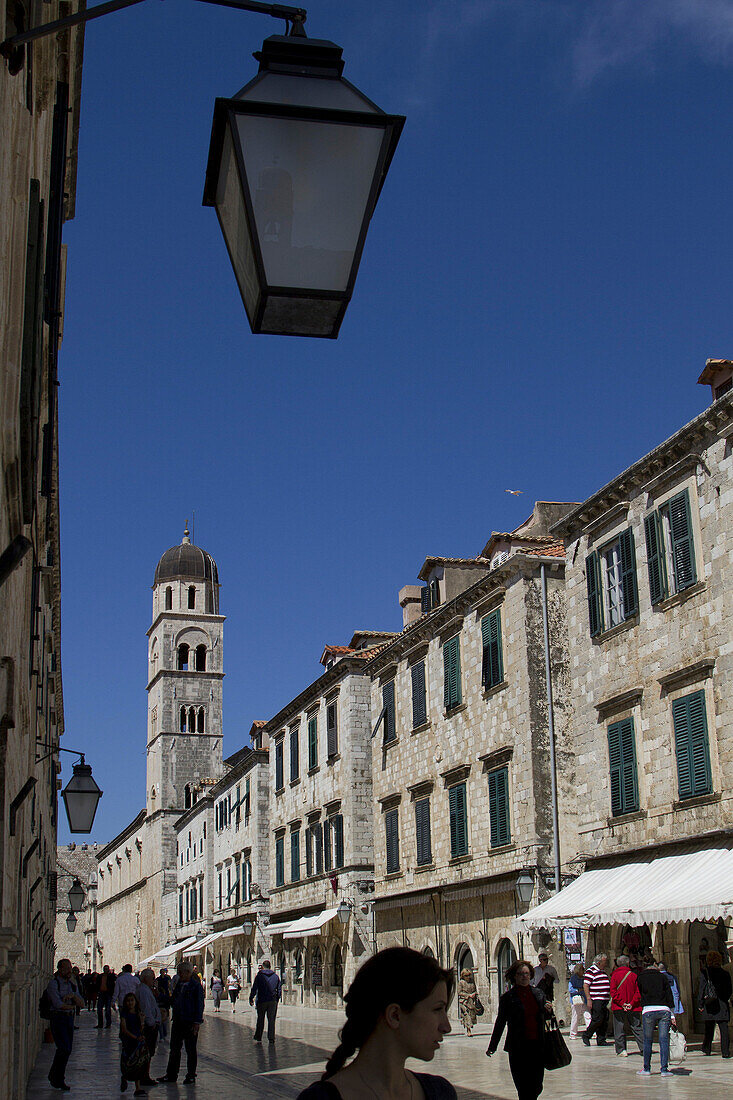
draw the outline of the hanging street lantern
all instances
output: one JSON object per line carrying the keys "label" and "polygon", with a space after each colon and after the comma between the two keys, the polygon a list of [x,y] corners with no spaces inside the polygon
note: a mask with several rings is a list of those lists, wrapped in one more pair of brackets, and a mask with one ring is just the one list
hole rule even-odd
{"label": "hanging street lantern", "polygon": [[84,908],[85,894],[79,879],[75,878],[72,885],[68,893],[68,900],[73,913],[78,913]]}
{"label": "hanging street lantern", "polygon": [[337,917],[340,923],[343,925],[347,924],[350,918],[352,910],[351,904],[347,900],[342,900],[337,909]]}
{"label": "hanging street lantern", "polygon": [[533,873],[525,871],[518,876],[515,884],[515,888],[517,896],[521,904],[525,907],[529,905],[533,897],[535,881]]}
{"label": "hanging street lantern", "polygon": [[343,77],[342,49],[330,41],[305,38],[301,28],[294,36],[269,36],[255,57],[260,62],[259,74],[232,99],[216,99],[203,203],[215,207],[253,333],[336,338],[352,293],[367,231],[404,123],[404,117],[385,113]]}
{"label": "hanging street lantern", "polygon": [[82,759],[73,767],[73,775],[66,787],[62,792],[71,833],[91,833],[98,803],[103,793],[93,779],[91,767],[84,762],[84,756],[80,754]]}
{"label": "hanging street lantern", "polygon": [[66,925],[69,932],[74,932],[77,925],[77,919],[74,913],[70,912],[67,917],[66,921]]}
{"label": "hanging street lantern", "polygon": [[242,930],[245,936],[249,936],[252,932],[254,927],[253,921],[249,918],[245,918],[242,925]]}

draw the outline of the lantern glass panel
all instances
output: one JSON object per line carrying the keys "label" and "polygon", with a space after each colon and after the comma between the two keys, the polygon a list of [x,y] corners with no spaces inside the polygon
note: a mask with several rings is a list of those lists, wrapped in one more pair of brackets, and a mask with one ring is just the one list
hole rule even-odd
{"label": "lantern glass panel", "polygon": [[256,311],[259,298],[259,291],[256,269],[232,137],[231,130],[227,127],[224,139],[216,199],[216,208],[239,287],[250,321],[252,321]]}
{"label": "lantern glass panel", "polygon": [[98,803],[102,792],[93,779],[91,769],[88,765],[80,763],[74,766],[74,773],[66,788],[62,792],[68,819],[70,832],[75,833],[87,833],[91,831]]}

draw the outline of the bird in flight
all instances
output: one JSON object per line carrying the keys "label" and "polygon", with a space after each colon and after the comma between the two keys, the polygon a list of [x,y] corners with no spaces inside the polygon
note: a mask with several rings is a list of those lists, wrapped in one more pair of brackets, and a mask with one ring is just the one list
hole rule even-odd
{"label": "bird in flight", "polygon": [[523,493],[523,491],[522,490],[512,489],[505,489],[505,492],[514,495],[518,495]]}

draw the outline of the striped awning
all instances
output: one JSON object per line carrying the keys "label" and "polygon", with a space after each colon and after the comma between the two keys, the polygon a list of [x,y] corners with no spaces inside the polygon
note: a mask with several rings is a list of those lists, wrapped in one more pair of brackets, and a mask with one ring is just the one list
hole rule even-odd
{"label": "striped awning", "polygon": [[619,923],[637,927],[647,923],[672,923],[733,917],[733,850],[728,846],[664,856],[636,856],[633,861],[609,868],[586,871],[566,888],[513,921],[513,930],[539,929],[584,928]]}

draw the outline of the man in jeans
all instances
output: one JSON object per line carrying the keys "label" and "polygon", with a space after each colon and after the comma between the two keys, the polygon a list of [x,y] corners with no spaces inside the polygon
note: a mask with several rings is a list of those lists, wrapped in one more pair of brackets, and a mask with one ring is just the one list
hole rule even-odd
{"label": "man in jeans", "polygon": [[598,1046],[606,1045],[606,1036],[609,1018],[608,1005],[610,997],[610,981],[607,971],[608,958],[606,954],[600,954],[595,957],[591,966],[585,971],[584,980],[584,988],[587,1004],[591,1012],[591,1021],[588,1027],[582,1035],[583,1045],[590,1046],[591,1035],[596,1034],[596,1041]]}
{"label": "man in jeans", "polygon": [[181,1050],[185,1043],[187,1059],[187,1073],[183,1084],[195,1084],[197,1065],[197,1038],[200,1026],[203,1021],[204,993],[201,982],[194,977],[191,965],[185,962],[178,965],[178,981],[172,991],[171,1013],[172,1017],[169,1057],[166,1074],[158,1079],[159,1082],[175,1083],[180,1068]]}
{"label": "man in jeans", "polygon": [[72,965],[69,959],[61,959],[58,964],[57,972],[49,983],[46,990],[50,1004],[50,1027],[56,1048],[56,1052],[48,1076],[48,1080],[53,1088],[63,1091],[71,1091],[65,1080],[65,1070],[72,1050],[74,1033],[74,1018],[76,1009],[83,1007],[84,1003],[79,990],[72,979]]}
{"label": "man in jeans", "polygon": [[253,983],[249,998],[250,1006],[254,1003],[256,996],[257,1023],[253,1042],[260,1043],[262,1039],[265,1016],[268,1022],[268,1041],[273,1044],[275,1040],[275,1023],[278,1004],[281,993],[281,982],[279,977],[271,968],[270,959],[265,959]]}

